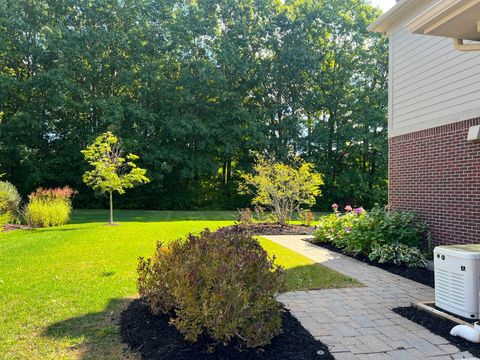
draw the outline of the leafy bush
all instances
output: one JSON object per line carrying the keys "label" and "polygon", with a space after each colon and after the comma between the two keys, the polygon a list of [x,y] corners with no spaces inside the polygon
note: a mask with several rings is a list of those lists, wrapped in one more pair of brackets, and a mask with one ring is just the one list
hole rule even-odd
{"label": "leafy bush", "polygon": [[281,331],[281,308],[274,296],[285,287],[285,279],[283,270],[267,257],[267,253],[262,249],[257,240],[249,236],[224,230],[213,233],[206,229],[199,236],[189,235],[185,241],[179,240],[169,243],[167,247],[159,243],[152,259],[140,259],[138,267],[138,287],[141,296],[149,305],[153,313],[173,313],[171,323],[190,341],[196,341],[200,335],[207,334],[217,341],[227,343],[234,339],[248,347],[264,346]]}
{"label": "leafy bush", "polygon": [[248,208],[244,208],[246,209],[239,209],[238,212],[237,220],[240,224],[244,226],[249,225],[253,222],[253,216],[251,210]]}
{"label": "leafy bush", "polygon": [[242,174],[243,182],[239,189],[244,193],[253,192],[255,196],[253,200],[253,204],[266,206],[276,217],[278,222],[283,225],[288,223],[291,219],[293,213],[299,210],[301,205],[315,205],[316,197],[321,194],[320,187],[323,183],[322,176],[314,171],[314,165],[310,163],[304,163],[299,160],[299,167],[294,167],[286,164],[273,162],[260,156],[253,168],[255,174]]}
{"label": "leafy bush", "polygon": [[375,261],[379,263],[392,263],[398,265],[404,265],[410,267],[426,267],[427,261],[418,248],[411,247],[404,244],[386,244],[384,245],[374,244],[371,251],[369,258],[371,261]]}
{"label": "leafy bush", "polygon": [[13,217],[10,212],[5,212],[7,213],[0,214],[0,231],[4,230],[5,226],[6,225],[12,221]]}
{"label": "leafy bush", "polygon": [[10,221],[19,214],[19,208],[21,200],[21,197],[14,185],[7,181],[0,181],[0,214],[4,214],[9,213],[8,218],[9,216]]}
{"label": "leafy bush", "polygon": [[348,231],[352,228],[354,222],[357,216],[361,216],[364,212],[352,211],[351,207],[347,206],[348,211],[342,215],[338,210],[338,205],[333,203],[332,208],[335,212],[329,215],[323,216],[319,219],[319,223],[317,229],[314,233],[316,243],[331,243],[341,248]]}
{"label": "leafy bush", "polygon": [[299,213],[299,217],[302,224],[302,225],[311,226],[315,219],[315,217],[314,213],[310,210],[306,209],[302,209]]}
{"label": "leafy bush", "polygon": [[[370,256],[372,249],[383,245],[396,246],[400,244],[409,247],[413,249],[412,252],[416,252],[426,234],[426,227],[425,223],[415,221],[415,215],[413,212],[401,211],[389,211],[379,208],[374,208],[368,213],[362,208],[353,209],[350,205],[345,207],[346,213],[342,215],[338,210],[338,206],[334,203],[334,213],[330,215],[321,217],[318,228],[315,232],[315,242],[319,243],[323,243],[327,242],[332,243],[346,253],[352,255],[359,255]],[[412,263],[422,264],[421,260],[409,262]],[[404,252],[404,247],[402,246],[398,251]]]}
{"label": "leafy bush", "polygon": [[69,221],[72,207],[70,198],[75,194],[75,191],[68,187],[62,188],[47,189],[39,188],[29,196],[29,202],[24,211],[24,216],[26,221],[29,226],[38,227],[47,227],[64,225]]}
{"label": "leafy bush", "polygon": [[373,208],[367,215],[362,217],[352,226],[350,231],[347,236],[348,240],[344,247],[346,252],[356,254],[362,254],[368,256],[374,244],[403,244],[412,247],[419,247],[426,231],[426,225],[422,222],[415,223],[415,213],[406,211],[390,211],[380,208]]}

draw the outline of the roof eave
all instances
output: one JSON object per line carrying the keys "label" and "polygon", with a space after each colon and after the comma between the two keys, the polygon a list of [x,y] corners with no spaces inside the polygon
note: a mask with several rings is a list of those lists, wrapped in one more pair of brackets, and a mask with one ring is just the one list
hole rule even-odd
{"label": "roof eave", "polygon": [[394,23],[413,7],[414,5],[418,4],[418,0],[403,0],[398,2],[395,6],[381,16],[367,27],[368,31],[376,32],[387,33]]}

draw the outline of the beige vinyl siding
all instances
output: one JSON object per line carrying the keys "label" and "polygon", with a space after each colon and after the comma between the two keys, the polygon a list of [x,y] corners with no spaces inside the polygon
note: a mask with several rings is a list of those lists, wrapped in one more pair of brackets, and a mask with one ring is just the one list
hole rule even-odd
{"label": "beige vinyl siding", "polygon": [[[389,102],[389,133],[390,137],[460,121],[480,116],[480,52],[462,52],[454,50],[451,39],[413,34],[409,33],[404,25],[414,15],[413,13],[401,22],[393,27],[389,33],[390,43],[390,79]],[[428,1],[421,5],[425,9],[428,5]],[[415,14],[422,10],[417,8]]]}

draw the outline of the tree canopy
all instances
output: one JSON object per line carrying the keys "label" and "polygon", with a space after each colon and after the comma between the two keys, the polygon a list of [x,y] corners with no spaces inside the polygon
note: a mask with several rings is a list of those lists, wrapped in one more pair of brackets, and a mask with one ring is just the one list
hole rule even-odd
{"label": "tree canopy", "polygon": [[152,182],[131,191],[118,201],[119,207],[180,209],[187,208],[233,208],[244,206],[249,199],[237,193],[241,171],[250,172],[255,160],[253,153],[261,153],[287,164],[299,155],[324,175],[320,208],[334,202],[367,205],[385,202],[387,151],[386,127],[387,85],[387,43],[383,37],[367,32],[366,26],[381,14],[364,0],[61,0],[0,0],[0,172],[25,195],[40,186],[47,187],[69,185],[80,191],[74,205],[91,207],[104,203],[81,180],[86,167],[80,152],[101,133],[112,131],[122,139],[126,151],[143,155],[138,165],[149,170]]}

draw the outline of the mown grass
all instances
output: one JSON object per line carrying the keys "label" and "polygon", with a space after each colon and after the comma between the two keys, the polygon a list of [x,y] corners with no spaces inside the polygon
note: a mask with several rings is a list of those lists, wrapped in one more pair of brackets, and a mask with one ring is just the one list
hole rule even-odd
{"label": "mown grass", "polygon": [[358,281],[352,278],[343,275],[329,268],[316,263],[312,260],[282,246],[276,243],[260,237],[259,240],[263,248],[270,254],[275,255],[277,262],[285,268],[286,272],[286,282],[288,291],[321,289],[342,288],[361,285]]}
{"label": "mown grass", "polygon": [[[74,211],[71,224],[55,228],[18,231],[0,234],[0,359],[115,359],[133,357],[125,353],[118,336],[115,320],[122,308],[136,293],[136,267],[138,256],[151,256],[157,239],[167,242],[193,232],[198,232],[207,227],[213,229],[233,223],[237,213],[212,211],[193,212],[145,211],[116,211],[116,221],[120,226],[105,226],[108,212],[100,210]],[[347,286],[355,284],[352,280],[328,269],[315,264],[306,258],[265,239],[259,239],[269,253],[277,256],[278,262],[287,268],[288,289],[305,289]]]}

